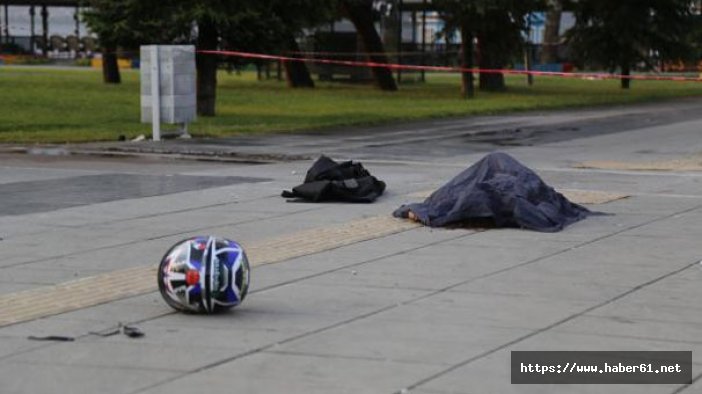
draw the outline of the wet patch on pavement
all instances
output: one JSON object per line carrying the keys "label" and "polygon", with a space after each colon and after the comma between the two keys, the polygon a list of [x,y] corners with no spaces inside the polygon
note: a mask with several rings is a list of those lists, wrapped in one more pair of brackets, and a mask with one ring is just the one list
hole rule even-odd
{"label": "wet patch on pavement", "polygon": [[126,199],[150,197],[225,186],[244,183],[256,183],[270,180],[263,178],[239,177],[234,176],[224,177],[202,176],[118,174],[101,174],[97,175],[78,176],[59,179],[0,184],[0,193],[3,199],[3,203],[0,207],[0,216],[19,215],[40,212],[44,212],[73,207]]}

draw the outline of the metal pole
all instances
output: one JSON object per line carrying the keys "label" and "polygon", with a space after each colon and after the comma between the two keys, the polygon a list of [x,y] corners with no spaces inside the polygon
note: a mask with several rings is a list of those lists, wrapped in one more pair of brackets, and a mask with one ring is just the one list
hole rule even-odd
{"label": "metal pole", "polygon": [[160,70],[159,51],[157,45],[151,45],[151,64],[150,68],[151,78],[152,116],[152,137],[153,141],[160,141],[160,120],[161,116],[160,111]]}
{"label": "metal pole", "polygon": [[[423,0],[422,5],[422,65],[425,66],[426,64],[426,14],[427,0]],[[425,71],[421,69],[421,81],[425,83]]]}
{"label": "metal pole", "polygon": [[47,7],[44,3],[41,7],[42,26],[42,30],[43,42],[42,52],[43,56],[47,56],[48,52],[48,11]]}
{"label": "metal pole", "polygon": [[[398,35],[397,40],[397,50],[398,52],[397,57],[397,61],[400,65],[402,62],[402,36],[403,20],[402,16],[403,10],[403,0],[399,0],[398,5],[398,25],[397,29]],[[400,83],[402,79],[402,74],[401,69],[397,69],[397,82]]]}
{"label": "metal pole", "polygon": [[36,6],[32,5],[29,10],[30,18],[30,50],[33,56],[35,54],[35,13],[36,15],[35,7]]}
{"label": "metal pole", "polygon": [[77,38],[80,38],[80,24],[79,11],[80,13],[79,5],[76,5],[75,10],[74,16],[75,26],[75,34]]}
{"label": "metal pole", "polygon": [[3,42],[4,35],[3,34],[3,22],[1,17],[0,19],[0,44],[4,43]]}
{"label": "metal pole", "polygon": [[531,60],[530,46],[531,26],[531,18],[532,14],[530,12],[527,16],[527,38],[525,48],[524,60],[525,62],[524,66],[527,73],[527,84],[532,87],[533,84],[533,76],[530,72],[532,67]]}
{"label": "metal pole", "polygon": [[4,23],[5,37],[5,41],[6,43],[10,43],[9,22],[9,8],[8,4],[4,4],[4,19],[5,19]]}

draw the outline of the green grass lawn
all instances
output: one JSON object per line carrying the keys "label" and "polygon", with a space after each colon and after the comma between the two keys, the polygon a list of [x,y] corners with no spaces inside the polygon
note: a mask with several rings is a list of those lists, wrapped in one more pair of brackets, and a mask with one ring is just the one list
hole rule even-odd
{"label": "green grass lawn", "polygon": [[[592,81],[575,79],[537,78],[533,87],[526,86],[525,77],[508,77],[508,91],[501,93],[480,93],[472,100],[461,99],[459,93],[459,76],[454,74],[428,74],[426,83],[402,84],[400,92],[381,92],[369,86],[338,83],[319,83],[316,89],[292,90],[276,80],[256,81],[254,73],[232,74],[222,72],[219,76],[217,116],[210,118],[200,117],[189,129],[194,136],[226,136],[239,133],[304,130],[346,125],[359,125],[430,118],[530,110],[638,102],[689,96],[702,96],[702,83],[680,82],[633,81],[631,91],[623,91],[616,80]],[[0,142],[65,142],[115,140],[121,135],[130,138],[150,132],[150,125],[139,124],[139,76],[137,70],[122,71],[123,84],[114,86],[103,84],[99,70],[87,69],[77,70],[2,66],[0,70]]]}

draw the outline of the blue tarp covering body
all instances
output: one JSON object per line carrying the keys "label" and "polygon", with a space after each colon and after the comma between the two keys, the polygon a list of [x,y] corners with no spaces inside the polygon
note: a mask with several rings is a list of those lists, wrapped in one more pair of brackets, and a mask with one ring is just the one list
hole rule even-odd
{"label": "blue tarp covering body", "polygon": [[507,154],[496,152],[488,155],[461,173],[436,191],[422,203],[403,205],[394,212],[393,216],[408,218],[411,210],[417,220],[428,226],[436,227],[453,226],[489,219],[498,227],[516,227],[545,232],[554,232],[562,230],[565,226],[585,218],[591,213],[587,208],[571,202],[544,182],[538,175]]}

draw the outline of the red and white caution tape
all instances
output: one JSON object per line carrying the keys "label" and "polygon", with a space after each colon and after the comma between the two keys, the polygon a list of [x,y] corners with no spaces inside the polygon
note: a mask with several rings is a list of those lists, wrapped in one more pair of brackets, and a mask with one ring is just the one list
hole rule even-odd
{"label": "red and white caution tape", "polygon": [[307,62],[319,64],[358,67],[383,68],[396,70],[451,72],[469,72],[491,74],[526,75],[571,78],[599,80],[608,79],[651,80],[660,81],[697,82],[702,82],[702,78],[688,77],[684,76],[640,74],[629,75],[606,73],[580,73],[506,69],[490,69],[437,66],[429,66],[374,62],[370,61],[358,61],[302,57],[295,57],[236,51],[200,50],[199,53],[224,56],[229,56],[250,59],[255,59],[277,61],[284,61]]}

